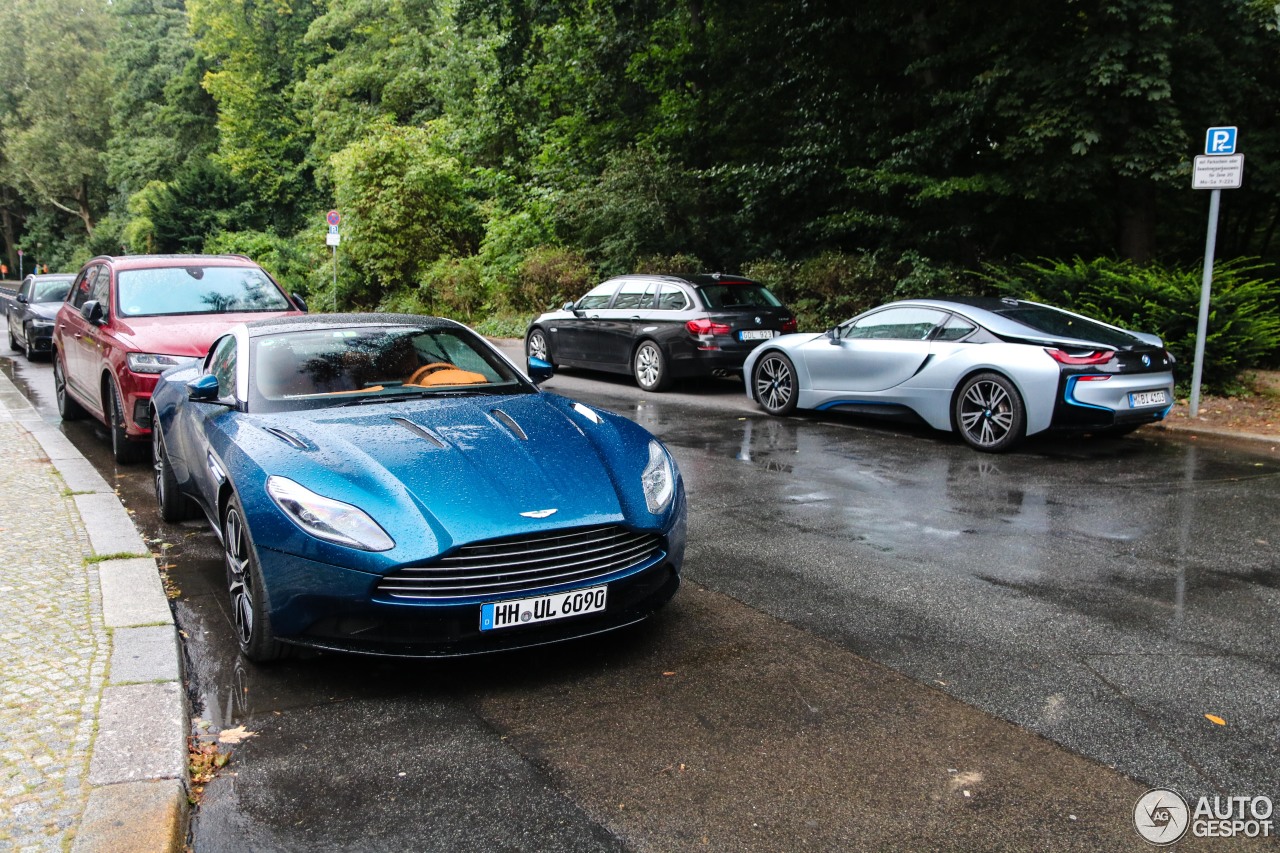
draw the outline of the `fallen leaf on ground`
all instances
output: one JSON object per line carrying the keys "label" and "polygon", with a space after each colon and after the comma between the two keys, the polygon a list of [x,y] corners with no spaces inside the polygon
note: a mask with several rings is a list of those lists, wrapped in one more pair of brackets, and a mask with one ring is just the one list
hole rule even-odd
{"label": "fallen leaf on ground", "polygon": [[1212,714],[1205,714],[1204,717],[1211,722],[1220,726],[1226,726],[1226,721],[1222,717]]}
{"label": "fallen leaf on ground", "polygon": [[228,744],[239,744],[248,738],[256,735],[258,733],[246,731],[245,727],[242,725],[237,727],[223,730],[219,733],[218,738],[219,743]]}

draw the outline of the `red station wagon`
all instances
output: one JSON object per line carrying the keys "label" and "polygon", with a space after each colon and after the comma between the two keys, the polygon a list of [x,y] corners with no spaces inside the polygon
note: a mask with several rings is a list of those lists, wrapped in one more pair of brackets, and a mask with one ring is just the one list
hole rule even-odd
{"label": "red station wagon", "polygon": [[71,420],[90,414],[105,424],[110,432],[114,457],[121,463],[139,460],[149,450],[151,393],[161,372],[186,360],[203,357],[213,341],[234,325],[250,320],[303,313],[305,306],[300,297],[287,295],[264,270],[246,257],[231,255],[139,255],[118,257],[101,256],[90,260],[76,277],[55,319],[52,354],[57,402],[62,419]]}

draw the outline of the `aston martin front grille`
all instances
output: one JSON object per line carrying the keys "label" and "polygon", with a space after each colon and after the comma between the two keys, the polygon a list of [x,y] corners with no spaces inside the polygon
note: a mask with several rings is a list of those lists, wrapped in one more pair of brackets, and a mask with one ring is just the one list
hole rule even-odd
{"label": "aston martin front grille", "polygon": [[636,532],[617,526],[604,526],[504,538],[468,545],[428,565],[404,568],[382,579],[376,586],[378,593],[396,598],[441,601],[522,593],[565,584],[587,582],[641,565],[662,555],[660,536]]}

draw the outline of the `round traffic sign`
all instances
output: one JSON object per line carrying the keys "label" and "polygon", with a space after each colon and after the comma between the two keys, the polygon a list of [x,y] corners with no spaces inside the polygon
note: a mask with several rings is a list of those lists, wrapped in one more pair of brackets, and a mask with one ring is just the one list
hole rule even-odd
{"label": "round traffic sign", "polygon": [[328,211],[326,218],[327,223],[331,226],[335,226],[339,225],[341,218],[340,214],[336,209]]}

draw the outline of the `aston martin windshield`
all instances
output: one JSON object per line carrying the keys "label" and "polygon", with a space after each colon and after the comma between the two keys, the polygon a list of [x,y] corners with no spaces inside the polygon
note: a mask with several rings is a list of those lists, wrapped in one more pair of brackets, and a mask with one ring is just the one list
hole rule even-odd
{"label": "aston martin windshield", "polygon": [[278,333],[252,339],[252,409],[259,411],[282,411],[427,396],[458,396],[466,394],[509,394],[533,390],[508,364],[464,329],[452,327],[432,329],[404,326],[337,328]]}

